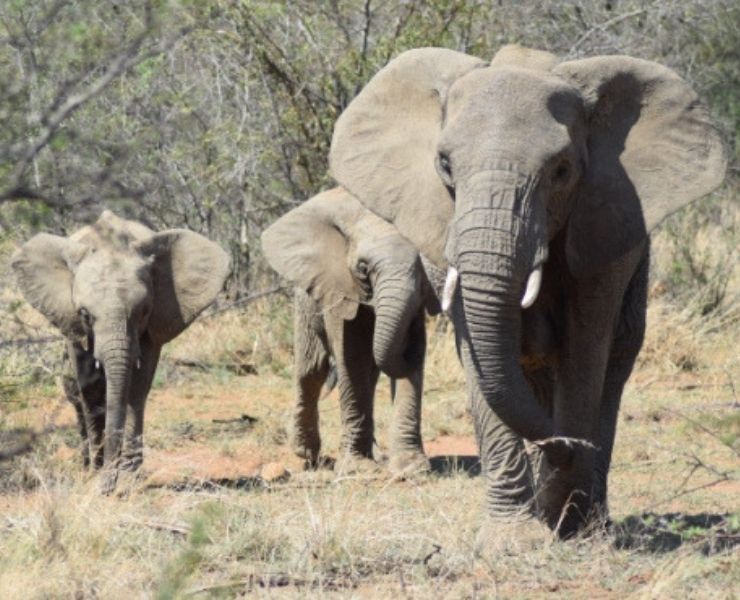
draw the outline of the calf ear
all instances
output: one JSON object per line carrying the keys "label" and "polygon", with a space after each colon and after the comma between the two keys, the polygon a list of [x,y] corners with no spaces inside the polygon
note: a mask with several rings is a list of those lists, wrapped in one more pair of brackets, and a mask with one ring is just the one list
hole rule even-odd
{"label": "calf ear", "polygon": [[667,216],[694,200],[710,192],[722,182],[726,167],[726,160],[719,132],[690,86],[671,70],[656,63],[623,56],[606,56],[563,63],[553,70],[581,91],[585,100],[588,132],[588,164],[568,226],[567,253],[570,268],[576,276],[592,273],[631,249]]}
{"label": "calf ear", "polygon": [[231,272],[230,257],[220,246],[201,235],[184,229],[176,229],[158,233],[134,246],[143,256],[152,256],[153,307],[149,321],[148,330],[153,340],[161,345],[177,337],[206,308],[214,301]]}
{"label": "calf ear", "polygon": [[422,48],[405,52],[390,62],[373,77],[337,120],[334,130],[330,155],[332,175],[369,209],[392,224],[426,256],[441,268],[446,265],[443,252],[448,226],[453,214],[453,202],[435,169],[437,139],[442,127],[444,108],[448,91],[454,82],[473,69],[486,66],[484,62],[472,56],[442,48]]}
{"label": "calf ear", "polygon": [[304,290],[326,310],[345,320],[352,320],[356,315],[361,295],[361,290],[349,267],[350,238],[347,231],[349,224],[356,220],[358,211],[363,210],[359,202],[344,190],[340,188],[318,194],[284,215],[264,231],[261,238],[263,251],[270,265],[283,277],[297,287]]}
{"label": "calf ear", "polygon": [[89,250],[87,246],[59,236],[42,233],[33,237],[19,248],[11,259],[11,266],[16,276],[19,287],[26,300],[66,336],[72,338],[81,337],[85,333],[72,299],[72,291],[75,267],[82,260]]}

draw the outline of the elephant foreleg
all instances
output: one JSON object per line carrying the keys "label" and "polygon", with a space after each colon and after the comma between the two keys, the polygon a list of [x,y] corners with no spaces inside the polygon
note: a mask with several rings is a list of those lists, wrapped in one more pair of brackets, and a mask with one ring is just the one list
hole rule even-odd
{"label": "elephant foreleg", "polygon": [[337,369],[342,427],[342,449],[345,454],[356,457],[373,459],[374,430],[373,407],[374,394],[379,372],[372,355],[372,339],[374,323],[374,315],[368,307],[361,306],[355,319],[351,321],[343,321],[329,328],[335,333],[331,341]]}
{"label": "elephant foreleg", "polygon": [[[629,284],[645,255],[645,247],[641,245],[614,262],[609,269],[594,276],[573,281],[566,306],[564,342],[557,370],[553,416],[559,434],[576,439],[575,454],[571,466],[554,470],[545,459],[540,472],[540,495],[544,516],[550,526],[558,529],[560,536],[568,537],[593,517],[593,500],[597,455],[602,453],[611,454],[611,441],[607,449],[600,448],[600,428],[613,429],[608,423],[616,420],[618,404],[613,397],[605,406],[603,398],[623,303]],[[612,394],[621,395],[621,385],[618,390],[611,381]],[[623,376],[613,371],[610,378]],[[602,406],[608,411],[602,417]]]}
{"label": "elephant foreleg", "polygon": [[[75,409],[81,441],[81,450],[83,466],[87,468],[90,464],[90,451],[85,411],[83,407],[83,402],[76,375],[74,372],[64,372],[62,376],[62,386],[65,396]],[[67,366],[70,362],[69,355],[66,349],[63,356],[63,363]]]}
{"label": "elephant foreleg", "polygon": [[390,434],[390,469],[396,473],[402,473],[414,470],[428,470],[429,464],[424,453],[421,434],[421,402],[423,390],[423,374],[426,343],[424,313],[422,310],[412,323],[409,339],[414,348],[413,354],[422,358],[419,365],[407,378],[396,379],[393,391],[393,410]]}
{"label": "elephant foreleg", "polygon": [[294,311],[294,361],[295,401],[290,430],[291,444],[295,453],[308,461],[309,465],[316,466],[319,459],[321,443],[319,425],[318,404],[322,388],[328,376],[330,365],[324,320],[319,307],[305,292],[296,289]]}
{"label": "elephant foreleg", "polygon": [[83,462],[86,467],[91,465],[96,469],[102,467],[103,463],[104,444],[106,384],[104,372],[95,361],[91,347],[87,349],[77,342],[70,342],[67,349],[75,374],[76,381],[65,381],[64,386],[67,397],[74,406],[78,416],[80,431],[83,438]]}
{"label": "elephant foreleg", "polygon": [[604,518],[608,517],[607,492],[607,481],[616,432],[618,412],[624,387],[632,371],[636,359],[643,342],[645,334],[649,260],[647,255],[632,280],[624,297],[621,313],[607,368],[603,389],[599,427],[596,438],[597,442],[593,492],[593,502],[596,510]]}
{"label": "elephant foreleg", "polygon": [[132,471],[137,470],[143,462],[143,440],[144,416],[146,400],[151,387],[161,351],[161,347],[152,343],[146,335],[140,342],[141,355],[138,362],[138,367],[133,370],[129,396],[126,409],[127,413],[124,443],[121,458],[121,468]]}

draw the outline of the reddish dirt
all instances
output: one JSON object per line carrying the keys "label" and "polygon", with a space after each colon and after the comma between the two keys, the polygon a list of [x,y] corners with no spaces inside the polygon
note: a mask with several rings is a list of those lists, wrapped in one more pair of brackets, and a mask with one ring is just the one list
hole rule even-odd
{"label": "reddish dirt", "polygon": [[474,438],[472,436],[452,435],[444,435],[431,440],[425,441],[424,446],[425,452],[430,458],[440,456],[478,456],[478,448]]}
{"label": "reddish dirt", "polygon": [[170,485],[186,481],[190,482],[205,481],[235,481],[245,478],[259,477],[268,481],[276,480],[303,469],[303,462],[297,457],[292,456],[285,451],[271,452],[269,457],[261,454],[257,448],[246,445],[236,449],[231,449],[226,456],[215,449],[202,446],[166,451],[162,450],[149,451],[146,456],[144,469],[148,475],[147,482],[153,485]]}

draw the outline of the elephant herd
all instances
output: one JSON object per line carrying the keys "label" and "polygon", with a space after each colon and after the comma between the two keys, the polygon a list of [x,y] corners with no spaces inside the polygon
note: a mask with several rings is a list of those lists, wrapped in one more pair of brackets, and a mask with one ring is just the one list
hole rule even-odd
{"label": "elephant herd", "polygon": [[[295,403],[292,426],[294,451],[315,465],[321,456],[317,399],[333,363],[339,380],[343,454],[357,460],[372,460],[374,390],[381,370],[393,379],[394,412],[390,436],[390,469],[402,473],[426,467],[419,425],[425,349],[425,315],[445,311],[453,323],[485,479],[488,513],[494,521],[541,520],[565,538],[607,513],[607,481],[621,396],[644,338],[650,231],[671,213],[714,190],[722,181],[727,163],[720,134],[690,86],[666,66],[621,55],[562,61],[546,52],[505,45],[489,63],[451,49],[423,48],[405,52],[379,70],[336,121],[329,159],[331,172],[340,187],[320,193],[278,219],[262,235],[262,249],[270,265],[295,287]],[[78,414],[85,463],[103,468],[103,492],[114,489],[119,469],[136,469],[142,462],[144,407],[163,344],[177,336],[216,298],[230,272],[228,255],[216,244],[189,230],[154,231],[105,211],[97,222],[66,238],[40,233],[21,247],[11,261],[22,293],[67,339],[66,353],[76,375],[64,387]]]}

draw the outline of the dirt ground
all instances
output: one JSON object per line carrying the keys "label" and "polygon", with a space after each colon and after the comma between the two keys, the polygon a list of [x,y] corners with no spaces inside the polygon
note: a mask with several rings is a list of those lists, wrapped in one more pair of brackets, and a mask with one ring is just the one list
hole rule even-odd
{"label": "dirt ground", "polygon": [[[176,350],[166,355],[146,410],[145,465],[136,480],[122,480],[118,495],[106,498],[96,493],[96,476],[81,469],[73,411],[53,384],[20,389],[3,404],[3,429],[56,427],[31,453],[0,466],[0,596],[11,598],[228,597],[249,596],[385,598],[394,595],[411,598],[624,598],[736,598],[740,589],[740,488],[738,374],[737,356],[728,343],[712,346],[713,357],[690,371],[644,363],[628,384],[621,409],[610,484],[611,531],[560,543],[540,531],[533,534],[487,525],[472,422],[466,412],[462,378],[448,340],[432,336],[423,413],[423,439],[434,470],[402,481],[391,477],[384,466],[390,409],[388,380],[380,379],[376,404],[376,456],[380,467],[376,472],[343,477],[328,468],[310,472],[289,449],[286,427],[293,396],[289,370],[260,367],[257,374],[239,376],[219,370],[207,372],[175,366]],[[339,414],[336,390],[320,401],[322,450],[329,459],[338,459]]]}

